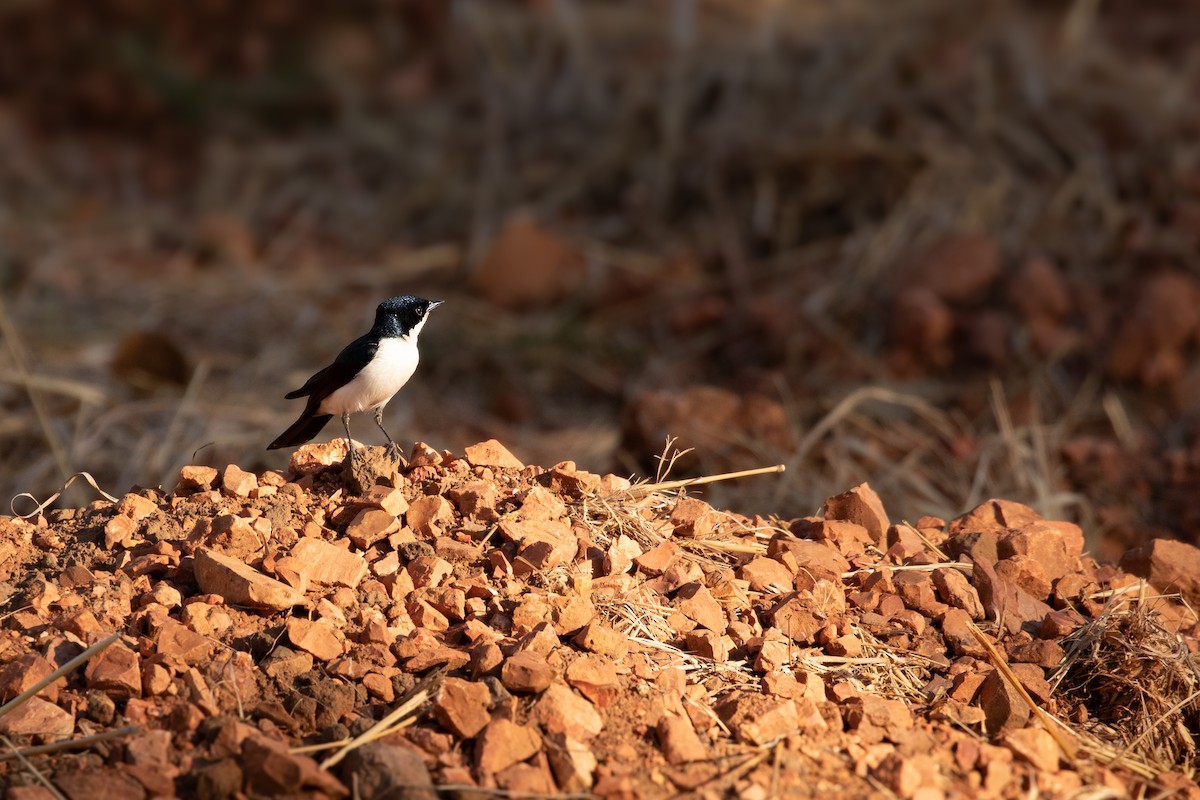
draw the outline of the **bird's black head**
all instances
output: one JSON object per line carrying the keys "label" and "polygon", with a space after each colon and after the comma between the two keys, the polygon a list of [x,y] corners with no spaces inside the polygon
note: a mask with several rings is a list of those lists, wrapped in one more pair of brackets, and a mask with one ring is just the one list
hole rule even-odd
{"label": "bird's black head", "polygon": [[410,295],[391,297],[378,306],[375,321],[375,329],[381,336],[406,336],[419,331],[431,310],[443,301],[432,301]]}

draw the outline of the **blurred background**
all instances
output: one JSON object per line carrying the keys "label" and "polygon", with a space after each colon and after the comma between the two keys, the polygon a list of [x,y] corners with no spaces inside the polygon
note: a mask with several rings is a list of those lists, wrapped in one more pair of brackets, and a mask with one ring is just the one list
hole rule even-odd
{"label": "blurred background", "polygon": [[[386,425],[398,440],[454,450],[494,435],[527,462],[653,476],[667,436],[682,450],[672,478],[784,463],[787,473],[710,487],[706,498],[741,511],[786,517],[815,512],[823,498],[867,479],[896,518],[954,514],[997,495],[1085,524],[1093,551],[1109,558],[1148,535],[1199,538],[1200,363],[1200,4],[1192,0],[754,0],[357,0],[335,3],[123,0],[2,0],[0,25],[0,490],[48,496],[73,472],[86,469],[109,491],[173,483],[183,463],[284,469],[289,453],[263,449],[301,410],[283,397],[368,327],[380,299],[409,292],[446,300],[424,331],[420,372],[388,408]],[[353,429],[368,444],[379,437],[367,415]]]}

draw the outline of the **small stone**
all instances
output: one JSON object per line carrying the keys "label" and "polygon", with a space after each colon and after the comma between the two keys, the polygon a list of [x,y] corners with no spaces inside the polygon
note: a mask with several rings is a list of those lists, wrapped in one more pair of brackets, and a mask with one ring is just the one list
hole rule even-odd
{"label": "small stone", "polygon": [[586,650],[616,659],[621,659],[628,653],[629,645],[627,636],[598,621],[589,622],[574,638],[573,642]]}
{"label": "small stone", "polygon": [[369,798],[402,798],[406,800],[437,800],[437,794],[429,771],[418,752],[409,747],[378,742],[370,742],[351,751],[338,767],[338,774],[343,784],[354,787],[358,797]]}
{"label": "small stone", "polygon": [[719,634],[724,633],[727,623],[724,611],[707,587],[701,583],[696,582],[683,585],[677,590],[675,606],[686,616],[709,630]]}
{"label": "small stone", "polygon": [[687,717],[674,714],[664,714],[659,720],[656,726],[656,731],[664,756],[670,764],[676,765],[687,762],[704,760],[709,757],[708,749],[700,739]]}
{"label": "small stone", "polygon": [[289,640],[294,647],[309,653],[315,658],[321,661],[330,661],[344,654],[342,644],[335,635],[333,629],[324,621],[299,618],[290,618],[286,627]]}
{"label": "small stone", "polygon": [[519,725],[507,719],[497,718],[487,724],[477,739],[475,749],[475,767],[483,774],[494,774],[535,755],[541,749],[542,739],[535,728]]}
{"label": "small stone", "polygon": [[993,670],[983,681],[976,695],[976,702],[985,713],[987,734],[994,737],[1006,732],[1022,728],[1026,725],[1031,713],[1030,709],[1018,692],[1003,676],[999,670]]}
{"label": "small stone", "polygon": [[595,772],[598,766],[596,758],[591,749],[581,742],[563,734],[548,734],[546,753],[558,785],[562,792],[584,793],[593,786]]}
{"label": "small stone", "polygon": [[568,683],[600,708],[607,707],[620,693],[620,683],[613,661],[604,655],[587,654],[571,662],[564,673]]}
{"label": "small stone", "polygon": [[[55,666],[40,654],[34,653],[26,653],[0,668],[0,702],[10,700],[33,686],[54,671]],[[41,690],[40,697],[51,702],[57,701],[59,688],[65,685],[65,680],[60,679],[55,681]]]}
{"label": "small stone", "polygon": [[464,448],[465,459],[473,466],[481,466],[505,469],[521,470],[526,466],[519,460],[496,439],[491,439]]}
{"label": "small stone", "polygon": [[192,492],[211,489],[216,481],[219,473],[215,468],[208,466],[183,466],[180,471],[178,482],[178,489]]}
{"label": "small stone", "polygon": [[847,521],[862,526],[874,542],[882,549],[886,549],[885,534],[891,524],[880,498],[867,484],[863,483],[844,493],[826,499],[822,514],[827,519]]}
{"label": "small stone", "polygon": [[154,514],[158,509],[155,502],[141,495],[134,493],[128,493],[117,503],[116,510],[119,515],[127,516],[135,522],[139,522]]}
{"label": "small stone", "polygon": [[347,526],[346,535],[353,545],[360,550],[367,550],[372,545],[385,538],[399,527],[396,517],[390,513],[379,508],[366,508],[361,510]]}
{"label": "small stone", "polygon": [[228,496],[235,497],[248,498],[254,490],[258,488],[258,479],[253,473],[247,472],[235,465],[230,464],[223,470],[221,480],[223,493]]}
{"label": "small stone", "polygon": [[468,681],[458,678],[445,678],[441,691],[433,707],[433,715],[441,725],[461,739],[473,738],[491,722],[488,707],[490,700],[490,693],[485,683]]}
{"label": "small stone", "polygon": [[668,539],[658,545],[631,559],[639,571],[646,575],[653,577],[661,575],[678,555],[679,551],[678,547]]}
{"label": "small stone", "polygon": [[85,669],[85,676],[88,688],[106,692],[115,697],[122,698],[137,697],[141,695],[142,684],[139,655],[122,642],[117,641],[89,661]]}
{"label": "small stone", "polygon": [[1009,731],[1000,739],[1000,743],[1022,759],[1032,764],[1035,769],[1042,773],[1053,773],[1058,771],[1059,766],[1060,750],[1052,735],[1043,728],[1023,728]]}
{"label": "small stone", "polygon": [[305,536],[300,539],[292,549],[291,556],[301,562],[304,566],[303,574],[312,582],[324,585],[339,585],[355,589],[368,573],[368,564],[363,556],[319,538]]}
{"label": "small stone", "polygon": [[974,620],[982,620],[984,616],[984,610],[977,592],[964,575],[956,569],[947,568],[933,571],[932,578],[935,587],[942,601],[951,606],[963,610]]}
{"label": "small stone", "polygon": [[537,720],[548,733],[562,733],[581,741],[585,741],[599,734],[603,728],[603,720],[592,703],[574,692],[565,684],[556,682],[544,691],[532,711],[531,718]]}
{"label": "small stone", "polygon": [[685,498],[678,501],[670,516],[670,520],[676,536],[701,539],[709,537],[712,533],[719,519],[717,514],[709,504],[696,498]]}
{"label": "small stone", "polygon": [[71,737],[74,732],[75,722],[73,714],[47,700],[35,696],[30,698],[0,718],[0,733],[12,736],[38,736],[50,741]]}
{"label": "small stone", "polygon": [[1200,607],[1200,548],[1186,542],[1159,538],[1145,543],[1129,551],[1121,558],[1120,565],[1122,569],[1146,579],[1157,589],[1163,592],[1180,592],[1193,607]]}
{"label": "small stone", "polygon": [[446,498],[440,495],[426,495],[415,500],[410,504],[405,516],[405,520],[414,533],[419,537],[433,539],[443,534],[448,526],[454,522],[454,508]]}
{"label": "small stone", "polygon": [[790,591],[794,585],[794,576],[783,564],[773,558],[763,557],[756,557],[741,567],[738,575],[744,580],[748,581],[752,590],[769,593],[779,593]]}
{"label": "small stone", "polygon": [[554,671],[543,656],[530,650],[523,650],[506,659],[501,671],[501,680],[505,687],[511,691],[522,693],[540,693],[549,687],[554,679]]}
{"label": "small stone", "polygon": [[293,588],[259,572],[243,562],[205,548],[198,548],[195,553],[194,572],[198,585],[206,593],[219,595],[232,605],[242,605],[266,611],[281,611],[303,602],[303,596]]}

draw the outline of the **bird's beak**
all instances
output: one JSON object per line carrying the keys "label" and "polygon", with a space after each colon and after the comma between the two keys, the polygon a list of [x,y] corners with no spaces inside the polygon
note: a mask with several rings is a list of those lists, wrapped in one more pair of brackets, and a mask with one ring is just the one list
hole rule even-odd
{"label": "bird's beak", "polygon": [[429,309],[430,311],[444,303],[444,301],[440,300],[430,301]]}

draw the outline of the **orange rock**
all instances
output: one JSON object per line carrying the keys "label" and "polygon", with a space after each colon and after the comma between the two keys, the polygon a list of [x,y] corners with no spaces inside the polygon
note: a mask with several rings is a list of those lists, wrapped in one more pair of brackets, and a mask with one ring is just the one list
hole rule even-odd
{"label": "orange rock", "polygon": [[999,743],[1011,750],[1019,757],[1031,764],[1041,773],[1053,773],[1058,771],[1060,755],[1060,750],[1052,735],[1043,728],[1024,728],[1005,732]]}
{"label": "orange rock", "polygon": [[530,650],[522,650],[510,657],[504,662],[501,672],[501,680],[505,687],[511,691],[523,693],[540,693],[549,687],[553,681],[555,673],[543,656]]}
{"label": "orange rock", "polygon": [[106,692],[115,698],[140,697],[142,686],[139,655],[122,642],[118,641],[88,661],[84,674],[89,688]]}
{"label": "orange rock", "polygon": [[[26,653],[0,668],[0,702],[11,700],[34,685],[54,671],[55,666],[38,653]],[[59,688],[65,686],[65,679],[59,679],[42,689],[39,696],[53,703],[57,701]]]}
{"label": "orange rock", "polygon": [[668,763],[675,764],[703,760],[709,757],[708,749],[700,739],[687,717],[669,713],[661,716],[656,726],[656,731],[661,748]]}
{"label": "orange rock", "polygon": [[981,298],[1001,274],[1001,253],[995,240],[984,234],[962,233],[947,236],[934,243],[931,247],[903,269],[901,275],[904,284],[924,288],[943,300],[954,302],[968,302]]}
{"label": "orange rock", "polygon": [[1127,552],[1120,561],[1120,566],[1127,571],[1144,578],[1160,591],[1167,592],[1179,591],[1194,607],[1200,607],[1200,548],[1182,541],[1163,539],[1154,539]]}
{"label": "orange rock", "polygon": [[177,491],[181,490],[191,492],[206,490],[212,488],[216,481],[219,473],[215,468],[207,466],[183,466],[180,471],[178,482]]}
{"label": "orange rock", "polygon": [[683,498],[677,502],[671,513],[670,519],[676,536],[704,539],[710,536],[719,520],[718,516],[709,504],[696,498]]}
{"label": "orange rock", "polygon": [[565,684],[557,682],[550,685],[541,695],[531,713],[531,718],[539,722],[548,733],[562,733],[581,741],[585,741],[599,734],[604,726],[603,720],[591,702],[577,694]]}
{"label": "orange rock", "polygon": [[461,739],[473,738],[492,721],[488,711],[490,694],[486,684],[455,678],[445,678],[441,691],[433,706],[433,714],[440,724]]}
{"label": "orange rock", "polygon": [[600,708],[606,707],[619,695],[620,683],[612,659],[602,655],[586,654],[572,661],[565,671],[565,677],[568,683]]}
{"label": "orange rock", "polygon": [[985,714],[987,732],[993,737],[1005,732],[1023,728],[1028,721],[1031,711],[1016,689],[997,670],[988,674],[982,683],[976,695],[976,702]]}
{"label": "orange rock", "polygon": [[222,491],[226,496],[248,498],[254,490],[258,488],[258,479],[253,473],[247,472],[233,464],[229,464],[224,469],[221,476]]}
{"label": "orange rock", "polygon": [[828,519],[846,521],[862,526],[873,541],[877,543],[882,549],[886,549],[885,533],[891,525],[880,497],[867,484],[863,483],[844,493],[825,499],[823,516]]}
{"label": "orange rock", "polygon": [[289,641],[296,647],[312,655],[320,661],[329,661],[342,655],[343,647],[331,627],[323,621],[316,621],[300,618],[290,618],[286,625]]}
{"label": "orange rock", "polygon": [[740,567],[739,576],[744,580],[748,581],[752,590],[770,593],[781,593],[793,589],[793,574],[776,559],[765,557],[757,557]]}
{"label": "orange rock", "polygon": [[722,634],[727,626],[727,620],[723,609],[705,585],[696,581],[680,587],[677,592],[674,604],[684,615],[711,631]]}
{"label": "orange rock", "polygon": [[483,466],[504,469],[522,470],[526,466],[496,439],[490,439],[464,448],[464,453],[467,460],[472,466]]}
{"label": "orange rock", "polygon": [[360,550],[365,550],[377,542],[385,538],[399,527],[396,517],[390,513],[379,508],[365,508],[359,512],[347,526],[346,533],[347,538]]}
{"label": "orange rock", "polygon": [[198,548],[195,553],[194,571],[197,582],[204,592],[219,595],[232,605],[243,605],[268,611],[280,611],[303,602],[303,596],[291,587],[261,573],[244,563],[206,548]]}
{"label": "orange rock", "polygon": [[47,700],[35,696],[25,701],[0,718],[0,733],[11,736],[38,736],[48,741],[54,741],[72,736],[75,725],[75,719],[72,713]]}
{"label": "orange rock", "polygon": [[477,739],[475,750],[475,766],[483,774],[494,774],[535,755],[541,748],[542,740],[536,729],[518,724],[503,718],[496,718],[487,724]]}
{"label": "orange rock", "polygon": [[598,621],[593,621],[585,626],[573,639],[575,643],[586,650],[620,660],[628,653],[629,645],[627,636]]}

